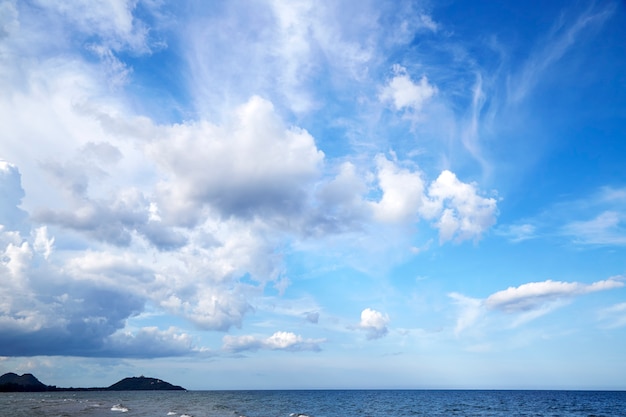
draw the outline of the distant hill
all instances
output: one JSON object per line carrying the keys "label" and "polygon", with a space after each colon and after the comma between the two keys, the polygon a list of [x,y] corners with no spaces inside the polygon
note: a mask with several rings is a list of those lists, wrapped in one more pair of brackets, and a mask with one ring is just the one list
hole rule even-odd
{"label": "distant hill", "polygon": [[0,392],[32,392],[55,391],[103,391],[107,390],[114,391],[137,390],[186,390],[182,387],[173,385],[160,379],[144,377],[145,376],[125,378],[107,388],[59,388],[55,386],[48,386],[42,383],[33,374],[25,374],[20,376],[14,373],[6,373],[0,377]]}
{"label": "distant hill", "polygon": [[182,387],[173,385],[167,382],[158,379],[141,376],[139,377],[131,377],[125,378],[107,388],[107,390],[116,391],[139,390],[186,390]]}
{"label": "distant hill", "polygon": [[27,373],[20,376],[14,373],[6,373],[0,377],[0,392],[12,392],[27,391],[31,392],[40,391],[47,391],[49,387],[40,382],[34,375]]}

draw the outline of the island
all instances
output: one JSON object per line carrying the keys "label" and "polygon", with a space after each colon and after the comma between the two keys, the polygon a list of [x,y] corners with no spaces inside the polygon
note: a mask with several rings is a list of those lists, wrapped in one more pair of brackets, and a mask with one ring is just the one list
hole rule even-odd
{"label": "island", "polygon": [[139,377],[127,377],[108,387],[106,390],[113,391],[143,390],[186,390],[180,386],[176,386],[162,380],[141,376]]}
{"label": "island", "polygon": [[28,373],[21,376],[11,372],[0,376],[0,392],[39,392],[62,391],[113,391],[162,390],[171,390],[186,391],[186,389],[180,386],[174,385],[160,379],[141,376],[137,377],[127,377],[108,387],[80,388],[62,388],[46,385],[41,382],[33,375]]}

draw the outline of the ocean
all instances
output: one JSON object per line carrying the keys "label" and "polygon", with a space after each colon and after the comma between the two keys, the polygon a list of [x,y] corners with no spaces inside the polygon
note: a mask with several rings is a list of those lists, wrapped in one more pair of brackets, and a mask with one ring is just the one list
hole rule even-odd
{"label": "ocean", "polygon": [[483,390],[331,390],[285,391],[169,391],[77,392],[23,393],[0,393],[0,417],[71,417],[75,416],[98,417],[128,417],[132,416],[153,417],[319,417],[352,416],[375,417],[442,416],[489,416],[500,417],[523,416],[595,417],[626,416],[626,391],[515,391]]}

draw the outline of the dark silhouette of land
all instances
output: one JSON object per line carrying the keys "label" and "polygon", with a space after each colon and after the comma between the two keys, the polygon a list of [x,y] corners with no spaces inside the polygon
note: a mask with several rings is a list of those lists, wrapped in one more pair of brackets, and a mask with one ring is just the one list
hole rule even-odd
{"label": "dark silhouette of land", "polygon": [[114,391],[139,390],[186,390],[179,386],[175,386],[159,379],[151,378],[141,376],[139,377],[127,377],[108,387],[107,390]]}
{"label": "dark silhouette of land", "polygon": [[0,377],[0,392],[38,392],[47,391],[49,387],[42,383],[33,375],[28,373],[20,376],[14,373],[6,373]]}
{"label": "dark silhouette of land", "polygon": [[20,376],[14,373],[6,373],[0,377],[0,392],[38,392],[61,391],[119,391],[142,390],[185,390],[183,387],[174,385],[159,379],[141,376],[139,377],[131,377],[125,378],[108,387],[76,388],[63,388],[46,385],[41,382],[33,375],[28,373]]}

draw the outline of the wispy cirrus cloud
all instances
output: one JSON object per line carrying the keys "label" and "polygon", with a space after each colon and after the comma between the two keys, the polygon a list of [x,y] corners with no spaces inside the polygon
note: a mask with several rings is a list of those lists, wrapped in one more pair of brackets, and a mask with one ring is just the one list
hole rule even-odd
{"label": "wispy cirrus cloud", "polygon": [[498,291],[483,299],[472,298],[456,293],[450,293],[449,295],[459,307],[459,314],[456,324],[455,333],[458,334],[476,324],[481,318],[491,313],[497,313],[512,316],[511,326],[516,327],[545,315],[573,301],[576,297],[595,292],[611,290],[624,287],[624,277],[616,276],[608,279],[586,284],[578,282],[555,281],[549,280],[538,282],[532,282]]}
{"label": "wispy cirrus cloud", "polygon": [[618,303],[608,307],[599,310],[598,315],[599,320],[608,328],[617,328],[621,327],[626,326],[626,302]]}
{"label": "wispy cirrus cloud", "polygon": [[510,78],[509,83],[508,99],[510,103],[518,103],[528,96],[537,85],[545,71],[570,51],[579,40],[600,27],[615,14],[618,7],[616,2],[608,2],[600,5],[592,3],[586,10],[574,19],[568,19],[563,13],[547,35],[531,54],[521,71]]}
{"label": "wispy cirrus cloud", "polygon": [[582,221],[574,221],[562,227],[562,234],[572,237],[575,244],[598,245],[616,245],[621,246],[626,245],[626,212],[609,211],[598,214],[594,219]]}
{"label": "wispy cirrus cloud", "polygon": [[537,227],[535,225],[528,223],[523,223],[521,224],[504,225],[495,229],[495,233],[506,238],[512,242],[517,243],[536,238]]}
{"label": "wispy cirrus cloud", "polygon": [[516,243],[535,238],[542,237],[566,239],[576,245],[611,246],[626,246],[626,189],[621,186],[601,186],[584,196],[574,199],[562,201],[552,204],[535,217],[526,218],[519,222],[497,227],[495,233]]}

